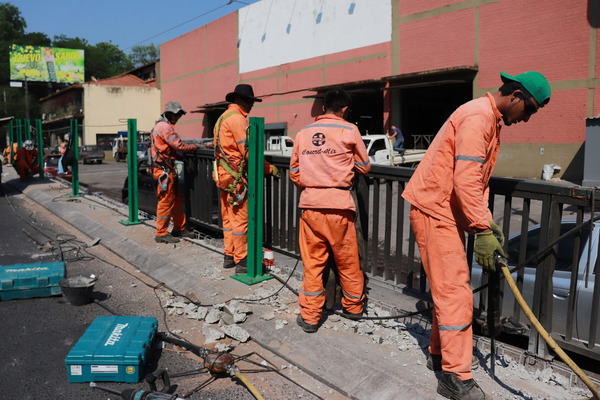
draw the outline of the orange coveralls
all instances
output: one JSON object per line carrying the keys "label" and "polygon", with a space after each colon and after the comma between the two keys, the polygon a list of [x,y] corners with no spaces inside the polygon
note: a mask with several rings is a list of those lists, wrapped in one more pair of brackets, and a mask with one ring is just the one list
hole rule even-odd
{"label": "orange coveralls", "polygon": [[498,156],[501,112],[497,109],[493,96],[488,92],[486,96],[471,101],[458,108],[440,129],[406,187],[402,195],[411,205],[410,221],[418,244],[423,265],[430,284],[434,304],[433,323],[429,350],[431,354],[442,355],[442,371],[454,373],[462,380],[471,379],[473,297],[465,248],[465,231],[469,233],[487,229],[492,218],[488,205],[489,181]]}
{"label": "orange coveralls", "polygon": [[[20,147],[15,156],[15,163],[14,165],[17,172],[21,179],[24,179],[29,172],[34,175],[39,173],[38,156],[38,152],[35,148],[29,151],[24,148],[26,147]],[[31,169],[31,172],[27,171]]]}
{"label": "orange coveralls", "polygon": [[301,130],[296,136],[290,163],[290,179],[302,190],[298,207],[303,209],[299,227],[299,243],[304,269],[304,279],[299,292],[299,302],[302,318],[307,324],[316,325],[320,321],[325,300],[325,294],[323,284],[323,273],[331,249],[338,270],[343,294],[342,305],[347,312],[359,314],[363,311],[363,293],[364,279],[359,263],[357,240],[354,219],[356,209],[350,190],[355,173],[367,174],[371,167],[364,143],[357,127],[341,118],[331,114],[326,114],[316,118],[315,122]]}
{"label": "orange coveralls", "polygon": [[154,166],[153,171],[153,177],[157,182],[157,193],[156,236],[164,236],[168,234],[168,229],[171,218],[173,219],[173,231],[184,231],[186,224],[186,219],[183,207],[183,192],[179,189],[177,174],[175,168],[175,160],[183,160],[183,153],[196,151],[197,146],[183,143],[175,130],[173,125],[162,117],[157,123],[152,131],[151,136],[152,143],[151,150],[151,154]]}
{"label": "orange coveralls", "polygon": [[[236,104],[232,103],[219,119],[214,130],[214,138],[215,158],[220,159],[225,156],[234,170],[238,170],[241,162],[245,157],[244,177],[237,187],[241,194],[247,189],[248,153],[246,147],[246,131],[248,127],[247,113]],[[247,257],[247,229],[248,223],[247,196],[237,205],[232,205],[229,201],[230,193],[220,189],[220,200],[224,239],[224,254],[233,257],[236,264]],[[227,183],[233,181],[233,178],[221,165],[217,166],[218,183],[227,187]],[[264,162],[264,174],[272,173],[273,168],[270,163]],[[220,140],[217,146],[217,136]],[[221,149],[225,154],[221,154]]]}

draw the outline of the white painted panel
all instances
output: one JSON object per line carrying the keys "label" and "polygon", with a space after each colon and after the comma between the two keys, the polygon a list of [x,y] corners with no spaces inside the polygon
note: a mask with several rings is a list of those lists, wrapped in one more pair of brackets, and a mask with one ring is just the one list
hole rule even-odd
{"label": "white painted panel", "polygon": [[247,72],[305,59],[391,41],[391,0],[262,0],[239,10],[238,41],[239,47],[240,73]]}

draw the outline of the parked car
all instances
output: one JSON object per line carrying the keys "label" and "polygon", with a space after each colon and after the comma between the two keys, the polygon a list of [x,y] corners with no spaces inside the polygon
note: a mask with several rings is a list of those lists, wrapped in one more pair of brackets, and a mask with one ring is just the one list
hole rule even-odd
{"label": "parked car", "polygon": [[[589,338],[590,317],[592,313],[592,303],[596,270],[595,269],[600,233],[600,222],[594,222],[593,231],[590,241],[589,228],[584,228],[581,232],[581,239],[578,251],[579,255],[577,282],[575,293],[570,293],[571,266],[573,259],[575,240],[575,236],[571,235],[560,242],[558,246],[557,259],[553,279],[552,331],[560,335],[566,335],[566,327],[569,296],[574,295],[576,299],[573,323],[573,338],[580,341],[587,342]],[[528,305],[532,307],[535,282],[536,265],[532,263],[524,267],[522,294]],[[509,269],[513,268],[518,264],[521,233],[510,236],[507,247]],[[529,228],[525,260],[536,254],[539,248],[540,230],[540,224]],[[509,288],[505,285],[502,307],[503,317],[512,315],[515,298]],[[473,288],[478,288],[481,284],[482,267],[473,260],[471,283]],[[566,220],[561,223],[561,235],[575,227],[576,221]],[[531,324],[522,311],[518,322],[527,325]],[[597,329],[595,340],[597,346],[600,341],[600,329]],[[475,308],[479,303],[479,293],[475,293],[474,301]],[[516,281],[517,272],[511,274]],[[592,255],[588,264],[588,254]],[[597,327],[600,327],[600,316]],[[591,253],[587,250],[591,246]]]}
{"label": "parked car", "polygon": [[44,156],[44,175],[48,177],[55,177],[63,179],[70,181],[72,180],[71,167],[68,167],[68,171],[63,173],[59,173],[58,163],[62,155],[60,154],[48,154]]}
{"label": "parked car", "polygon": [[98,146],[94,145],[85,145],[80,147],[79,152],[79,158],[82,160],[83,164],[92,163],[90,162],[101,163],[105,158],[105,154]]}
{"label": "parked car", "polygon": [[144,157],[147,156],[147,151],[150,145],[150,142],[138,142],[137,145],[137,156],[138,160],[139,160]]}
{"label": "parked car", "polygon": [[[152,174],[152,170],[149,166],[148,156],[145,156],[138,161],[137,175],[138,179],[138,209],[146,212],[155,215],[157,206],[156,189],[156,182],[153,178]],[[125,180],[122,190],[122,203],[129,204],[129,195],[128,176]],[[179,161],[176,161],[178,172],[180,190],[184,191],[183,163]]]}

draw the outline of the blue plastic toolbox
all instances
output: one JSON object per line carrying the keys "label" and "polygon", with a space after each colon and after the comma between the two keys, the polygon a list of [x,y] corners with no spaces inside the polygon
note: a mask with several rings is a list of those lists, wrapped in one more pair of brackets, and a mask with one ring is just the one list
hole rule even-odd
{"label": "blue plastic toolbox", "polygon": [[149,353],[157,331],[157,319],[153,317],[129,316],[111,316],[96,318],[68,354],[65,361],[70,382],[110,381],[117,382],[140,382],[148,361]]}
{"label": "blue plastic toolbox", "polygon": [[65,264],[61,261],[55,262],[43,262],[28,264],[20,264],[0,266],[0,300],[21,299],[39,297],[47,297],[55,295],[60,295],[61,291],[58,282],[64,279],[65,271]]}

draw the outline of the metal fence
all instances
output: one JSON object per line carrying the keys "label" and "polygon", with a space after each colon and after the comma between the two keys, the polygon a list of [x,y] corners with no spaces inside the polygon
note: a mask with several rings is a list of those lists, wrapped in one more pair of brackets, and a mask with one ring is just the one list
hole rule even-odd
{"label": "metal fence", "polygon": [[[408,218],[410,205],[400,196],[413,171],[409,168],[373,165],[369,175],[359,178],[357,183],[358,221],[365,240],[364,267],[370,278],[384,283],[426,292],[428,287]],[[600,197],[594,190],[570,186],[562,183],[527,181],[503,178],[492,178],[490,185],[490,204],[496,220],[508,237],[518,241],[519,262],[523,262],[531,245],[528,241],[531,229],[536,229],[539,234],[539,243],[535,243],[535,250],[541,249],[561,235],[561,221],[569,218],[579,224],[593,216],[595,203]],[[558,244],[538,258],[534,284],[532,309],[542,324],[564,348],[600,360],[600,333],[598,329],[598,304],[600,286],[597,261],[587,270],[584,284],[580,268],[580,252],[574,250],[570,265],[563,269],[570,271],[570,294],[565,319],[564,331],[553,331],[553,305],[556,295],[553,291],[553,274],[557,260]],[[264,242],[277,251],[298,256],[299,191],[289,179],[289,157],[267,156],[266,158],[282,171],[281,179],[265,176]],[[186,171],[187,208],[191,222],[206,230],[219,233],[221,224],[217,191],[212,179],[213,151],[201,150],[187,158]],[[529,334],[529,352],[543,358],[551,357],[543,339],[532,329]],[[581,284],[593,287],[593,298],[585,315],[581,315],[581,307],[576,296]],[[487,308],[487,297],[484,290],[475,298],[476,315],[485,315]],[[500,314],[515,321],[525,320],[516,305],[500,311]],[[582,230],[570,235],[575,250],[582,247]],[[524,287],[524,267],[513,274],[520,288]],[[472,261],[474,237],[467,238],[467,258]],[[587,318],[586,332],[582,333],[579,327],[582,318]],[[507,285],[502,282],[501,291],[506,296]],[[480,284],[485,284],[487,275],[483,273]],[[588,259],[600,260],[596,255]]]}

